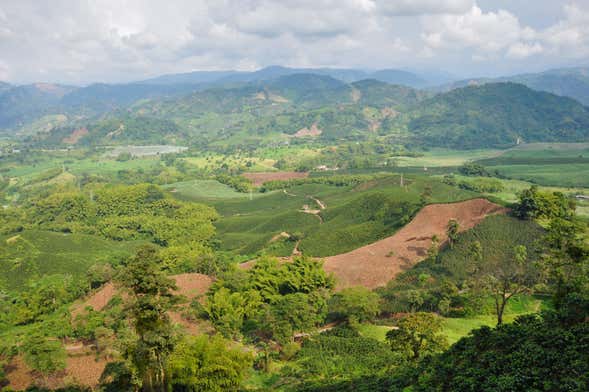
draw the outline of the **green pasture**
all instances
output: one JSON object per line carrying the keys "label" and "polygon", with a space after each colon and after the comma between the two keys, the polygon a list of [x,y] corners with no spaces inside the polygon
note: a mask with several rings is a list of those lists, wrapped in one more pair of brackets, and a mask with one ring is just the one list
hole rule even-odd
{"label": "green pasture", "polygon": [[259,193],[250,194],[238,192],[232,188],[215,180],[190,180],[192,181],[187,181],[170,184],[162,188],[166,189],[179,199],[188,201],[195,200],[202,201],[212,199],[229,199],[233,198],[240,199],[248,199],[251,197],[259,197]]}

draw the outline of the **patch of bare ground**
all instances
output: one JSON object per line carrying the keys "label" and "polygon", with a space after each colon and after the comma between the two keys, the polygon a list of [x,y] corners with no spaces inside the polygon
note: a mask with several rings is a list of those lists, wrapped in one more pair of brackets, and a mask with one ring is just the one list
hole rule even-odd
{"label": "patch of bare ground", "polygon": [[305,127],[300,129],[294,134],[292,136],[296,138],[305,137],[316,137],[321,135],[322,134],[322,130],[318,128],[317,123],[315,123],[309,128]]}
{"label": "patch of bare ground", "polygon": [[370,288],[384,286],[399,273],[409,268],[425,258],[433,236],[437,236],[441,243],[447,240],[446,232],[448,221],[455,218],[458,222],[461,231],[468,230],[476,225],[489,215],[505,213],[506,209],[485,199],[475,199],[462,202],[449,204],[434,204],[424,207],[409,224],[405,226],[392,236],[346,253],[325,258],[324,269],[328,272],[333,273],[336,278],[338,289],[354,286],[364,286]]}
{"label": "patch of bare ground", "polygon": [[255,186],[260,186],[269,181],[282,180],[286,180],[303,178],[307,178],[310,174],[307,172],[291,172],[284,171],[280,172],[257,172],[247,173],[241,174],[246,178],[252,181]]}
{"label": "patch of bare ground", "polygon": [[88,130],[85,126],[81,128],[75,129],[70,135],[62,139],[62,142],[68,144],[72,145],[77,143],[81,138],[88,134]]}
{"label": "patch of bare ground", "polygon": [[6,369],[9,382],[9,387],[15,390],[24,390],[30,386],[35,385],[51,389],[63,388],[67,385],[77,385],[85,387],[94,388],[98,386],[100,378],[108,361],[104,357],[98,356],[93,352],[81,354],[72,355],[68,352],[65,371],[59,373],[48,377],[44,377],[33,371],[27,366],[22,357],[19,356],[13,359]]}

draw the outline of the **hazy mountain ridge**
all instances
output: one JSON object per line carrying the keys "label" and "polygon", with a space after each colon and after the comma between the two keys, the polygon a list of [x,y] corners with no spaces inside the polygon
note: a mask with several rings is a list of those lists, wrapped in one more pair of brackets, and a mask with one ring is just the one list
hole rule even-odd
{"label": "hazy mountain ridge", "polygon": [[533,89],[537,90],[550,92],[559,95],[574,98],[585,105],[589,105],[589,67],[578,67],[574,68],[567,68],[548,70],[543,72],[523,74],[494,78],[475,78],[462,80],[440,86],[432,90],[438,91],[446,91],[470,85],[477,85],[489,83],[508,82],[513,82],[523,84]]}

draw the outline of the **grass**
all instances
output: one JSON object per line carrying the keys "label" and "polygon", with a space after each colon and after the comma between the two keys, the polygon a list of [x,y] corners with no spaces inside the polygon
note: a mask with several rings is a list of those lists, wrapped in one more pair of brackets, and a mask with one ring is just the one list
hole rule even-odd
{"label": "grass", "polygon": [[[183,200],[196,200],[200,201],[214,199],[229,199],[233,198],[240,199],[249,199],[251,194],[242,193],[236,191],[232,188],[215,180],[193,180],[191,181],[187,181],[175,183],[164,186],[164,188],[174,193],[174,196]],[[259,192],[251,195],[251,197],[259,197]]]}
{"label": "grass", "polygon": [[501,174],[507,177],[536,183],[541,185],[567,187],[589,187],[589,143],[536,143],[519,146],[505,151],[501,155],[479,159],[478,162],[493,170],[497,170]]}
{"label": "grass", "polygon": [[394,328],[389,326],[370,324],[360,324],[358,327],[358,331],[363,337],[370,338],[383,342],[386,340],[386,336],[387,332]]}
{"label": "grass", "polygon": [[498,150],[484,149],[476,150],[459,150],[437,149],[433,149],[423,153],[423,156],[419,157],[397,157],[391,158],[401,167],[409,167],[413,166],[418,167],[452,167],[459,166],[469,161],[492,157],[499,155],[502,151]]}
{"label": "grass", "polygon": [[29,279],[48,274],[70,274],[74,276],[82,276],[90,266],[96,263],[105,263],[118,261],[131,255],[139,243],[135,242],[119,242],[109,241],[93,235],[56,233],[47,231],[28,230],[16,235],[0,237],[0,287],[19,291]]}
{"label": "grass", "polygon": [[[495,314],[488,314],[469,317],[459,318],[455,318],[443,317],[443,333],[451,345],[474,330],[483,326],[495,327],[497,323]],[[513,297],[506,308],[503,322],[508,323],[513,322],[516,318],[522,315],[539,312],[541,310],[549,308],[549,303],[545,298],[538,296],[524,296]],[[358,326],[358,331],[362,336],[380,341],[385,341],[387,332],[393,328],[391,326],[370,324],[366,323]]]}

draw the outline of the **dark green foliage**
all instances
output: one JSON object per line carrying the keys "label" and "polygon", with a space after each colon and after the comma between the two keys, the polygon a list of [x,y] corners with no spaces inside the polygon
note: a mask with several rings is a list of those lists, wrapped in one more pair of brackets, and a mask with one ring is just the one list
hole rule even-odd
{"label": "dark green foliage", "polygon": [[518,202],[514,207],[514,211],[515,215],[522,219],[546,219],[559,218],[568,219],[575,213],[575,202],[560,192],[543,192],[539,191],[537,185],[532,187],[520,193]]}
{"label": "dark green foliage", "polygon": [[379,314],[379,296],[364,287],[347,288],[337,293],[330,299],[329,306],[329,310],[333,318],[346,320],[350,324],[354,325],[354,323],[371,321]]}
{"label": "dark green foliage", "polygon": [[186,338],[178,344],[170,358],[170,375],[172,390],[178,392],[193,392],[208,391],[213,392],[236,391],[251,366],[253,358],[252,354],[239,348],[232,348],[228,347],[230,343],[218,337],[210,338],[203,334],[203,336]]}
{"label": "dark green foliage", "polygon": [[420,312],[407,315],[397,322],[395,328],[387,332],[386,338],[390,345],[392,350],[400,355],[405,359],[411,361],[417,361],[425,357],[441,351],[447,347],[447,342],[445,337],[442,333],[442,321],[439,316],[432,313]]}
{"label": "dark green foliage", "polygon": [[466,163],[458,169],[461,174],[468,176],[473,176],[486,177],[490,176],[490,175],[486,168],[483,166],[479,164],[475,163]]}
{"label": "dark green foliage", "polygon": [[244,177],[240,176],[233,176],[224,174],[216,175],[216,180],[221,183],[229,186],[239,192],[243,192],[244,193],[253,191],[253,185],[250,180]]}
{"label": "dark green foliage", "polygon": [[514,323],[500,326],[495,329],[486,327],[473,331],[470,336],[462,339],[447,351],[425,365],[414,391],[491,391],[495,392],[523,390],[530,391],[586,391],[589,387],[589,325],[586,321],[572,325],[564,325],[552,316],[540,317],[534,315],[522,317]]}
{"label": "dark green foliage", "polygon": [[321,324],[327,315],[327,295],[334,285],[333,278],[326,275],[320,262],[309,258],[300,257],[294,259],[292,263],[279,264],[276,259],[264,258],[257,260],[254,266],[246,272],[239,270],[226,272],[216,284],[205,305],[205,310],[209,318],[222,334],[229,337],[242,333],[251,336],[261,336],[284,343],[291,341],[295,332],[306,332]]}
{"label": "dark green foliage", "polygon": [[428,146],[462,148],[504,147],[516,144],[519,137],[527,142],[554,141],[585,141],[588,135],[586,130],[589,129],[589,110],[574,100],[547,93],[534,91],[522,85],[511,83],[498,83],[457,89],[422,102],[409,116],[408,128],[417,142]]}
{"label": "dark green foliage", "polygon": [[337,330],[326,332],[304,341],[301,349],[295,357],[292,366],[288,366],[283,369],[283,373],[291,380],[307,381],[307,383],[330,384],[329,380],[345,379],[350,380],[365,376],[372,377],[382,376],[388,373],[402,362],[399,356],[392,352],[387,344],[368,338],[360,337],[352,331],[342,333]]}
{"label": "dark green foliage", "polygon": [[56,339],[50,339],[38,333],[34,333],[27,337],[23,344],[22,349],[24,353],[24,357],[27,364],[30,368],[45,376],[52,374],[65,369],[65,365],[66,353],[60,341]]}
{"label": "dark green foliage", "polygon": [[127,309],[137,339],[126,348],[124,356],[132,365],[140,381],[140,385],[143,391],[149,391],[164,390],[169,381],[167,374],[167,362],[176,342],[176,337],[171,324],[168,313],[180,299],[172,293],[177,289],[173,280],[166,277],[160,268],[161,262],[157,255],[157,249],[152,246],[146,246],[139,249],[136,255],[130,259],[118,278],[121,285],[128,291],[131,300]]}

